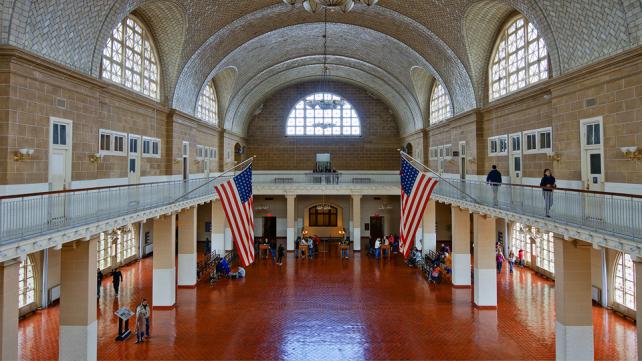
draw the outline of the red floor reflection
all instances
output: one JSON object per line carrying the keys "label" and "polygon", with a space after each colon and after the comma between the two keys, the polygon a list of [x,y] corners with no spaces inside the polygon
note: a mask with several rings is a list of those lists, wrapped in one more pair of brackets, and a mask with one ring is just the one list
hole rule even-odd
{"label": "red floor reflection", "polygon": [[[151,298],[151,258],[122,269],[124,277],[120,298],[116,301],[109,279],[103,283],[103,294],[99,302],[98,359],[286,359],[329,360],[386,359],[554,359],[555,320],[553,283],[537,276],[529,270],[517,270],[513,277],[505,273],[498,280],[499,303],[497,311],[477,310],[471,307],[471,290],[429,286],[416,270],[407,268],[399,258],[381,264],[363,256],[348,260],[332,257],[301,261],[290,255],[283,267],[274,266],[270,261],[261,261],[248,269],[248,278],[244,280],[224,280],[212,286],[204,284],[194,289],[178,289],[177,308],[171,311],[153,311],[152,339],[138,346],[132,337],[125,342],[114,342],[118,322],[112,312],[124,305],[132,308],[143,297]],[[600,308],[594,307],[596,359],[636,359],[636,325]],[[20,322],[19,346],[21,359],[58,359],[58,307],[52,307]]]}

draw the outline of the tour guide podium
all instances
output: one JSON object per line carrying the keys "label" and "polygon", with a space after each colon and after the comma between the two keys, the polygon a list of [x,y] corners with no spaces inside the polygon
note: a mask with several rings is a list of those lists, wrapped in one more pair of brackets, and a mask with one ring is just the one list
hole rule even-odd
{"label": "tour guide podium", "polygon": [[129,320],[135,313],[125,307],[116,310],[115,315],[119,318],[118,327],[118,335],[115,340],[118,341],[122,341],[126,339],[130,336],[131,332],[129,328]]}

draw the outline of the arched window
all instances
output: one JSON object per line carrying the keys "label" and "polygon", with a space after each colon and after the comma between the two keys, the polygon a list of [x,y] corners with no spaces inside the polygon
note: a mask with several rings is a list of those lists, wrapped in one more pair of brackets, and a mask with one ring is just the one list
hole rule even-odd
{"label": "arched window", "polygon": [[23,307],[32,303],[35,302],[35,282],[33,266],[32,262],[30,257],[26,257],[25,261],[21,262],[19,268],[19,283],[18,287],[19,303],[19,307]]}
{"label": "arched window", "polygon": [[554,240],[553,233],[549,232],[539,231],[533,228],[532,235],[536,241],[536,249],[535,253],[537,266],[552,273],[556,272],[555,271],[554,266]]}
{"label": "arched window", "polygon": [[444,120],[452,116],[451,103],[448,95],[445,90],[445,88],[439,81],[435,81],[432,92],[430,104],[430,124],[435,124]]}
{"label": "arched window", "polygon": [[196,112],[196,116],[200,119],[212,124],[217,125],[218,121],[217,110],[217,100],[215,90],[213,84],[210,80],[203,90],[199,98],[197,105]]}
{"label": "arched window", "polygon": [[530,236],[529,232],[525,226],[520,223],[513,223],[511,235],[511,240],[512,248],[514,252],[516,257],[517,257],[518,252],[521,248],[524,252],[524,260],[530,264],[531,259],[531,255]]}
{"label": "arched window", "polygon": [[111,266],[111,237],[107,237],[107,233],[100,233],[98,242],[97,247],[97,257],[98,267],[102,270],[107,268]]}
{"label": "arched window", "polygon": [[635,292],[636,282],[636,273],[635,266],[629,254],[621,254],[618,257],[615,270],[615,296],[614,298],[615,302],[635,311],[636,309],[636,296]]}
{"label": "arched window", "polygon": [[291,136],[360,136],[361,132],[360,121],[358,115],[349,102],[336,95],[328,93],[317,93],[308,96],[297,103],[291,111],[287,120],[286,135]]}
{"label": "arched window", "polygon": [[549,73],[548,66],[548,54],[545,42],[535,27],[522,15],[511,19],[501,32],[495,46],[489,73],[490,90],[489,99],[493,100],[537,82],[548,78]]}
{"label": "arched window", "polygon": [[102,78],[111,81],[155,99],[159,99],[158,74],[158,66],[152,41],[150,36],[139,21],[130,15],[124,18],[113,31],[103,51],[102,64]]}

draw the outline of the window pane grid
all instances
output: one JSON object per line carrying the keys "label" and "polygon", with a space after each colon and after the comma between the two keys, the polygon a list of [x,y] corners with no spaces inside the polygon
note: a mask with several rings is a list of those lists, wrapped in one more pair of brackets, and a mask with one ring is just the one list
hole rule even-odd
{"label": "window pane grid", "polygon": [[545,43],[536,28],[523,17],[518,17],[501,34],[491,65],[490,74],[490,99],[492,100],[523,88],[529,85],[548,78],[548,56]]}
{"label": "window pane grid", "polygon": [[[317,93],[311,95],[300,101],[293,108],[288,117],[286,125],[286,135],[291,136],[361,136],[360,120],[356,112],[348,102],[336,95],[328,93]],[[312,106],[307,103],[315,100],[326,100],[335,102],[335,106],[330,109],[321,109],[318,105]]]}
{"label": "window pane grid", "polygon": [[431,98],[430,109],[430,124],[434,124],[442,121],[452,116],[452,112],[450,100],[443,86],[440,82],[436,82],[434,86]]}
{"label": "window pane grid", "polygon": [[106,79],[158,100],[158,67],[149,36],[138,22],[130,17],[126,17],[114,30],[103,51],[102,66],[102,78]]}
{"label": "window pane grid", "polygon": [[197,117],[205,121],[217,125],[217,101],[216,97],[215,90],[211,81],[210,81],[203,90],[201,94],[197,105],[197,109],[196,113]]}
{"label": "window pane grid", "polygon": [[615,272],[615,302],[635,311],[636,309],[636,299],[635,288],[636,284],[635,273],[635,266],[629,254],[619,254]]}
{"label": "window pane grid", "polygon": [[35,302],[35,282],[34,278],[33,265],[30,258],[26,257],[25,261],[21,262],[19,268],[19,280],[18,289],[19,307],[23,307],[31,303]]}

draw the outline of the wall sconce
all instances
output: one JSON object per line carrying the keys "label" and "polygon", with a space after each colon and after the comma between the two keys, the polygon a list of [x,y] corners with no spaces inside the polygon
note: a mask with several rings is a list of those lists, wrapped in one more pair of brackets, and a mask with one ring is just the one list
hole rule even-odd
{"label": "wall sconce", "polygon": [[32,154],[34,153],[34,149],[30,148],[22,148],[20,149],[14,153],[14,161],[18,161],[29,160],[32,158]]}
{"label": "wall sconce", "polygon": [[102,162],[103,158],[103,155],[99,153],[94,153],[96,154],[90,154],[88,157],[89,161],[92,163],[98,163]]}
{"label": "wall sconce", "polygon": [[554,152],[550,152],[546,154],[549,160],[552,160],[558,162],[560,161],[561,157],[560,155]]}
{"label": "wall sconce", "polygon": [[638,147],[634,146],[630,147],[621,147],[620,149],[624,155],[624,156],[630,160],[641,160],[642,158],[642,150],[638,149]]}

